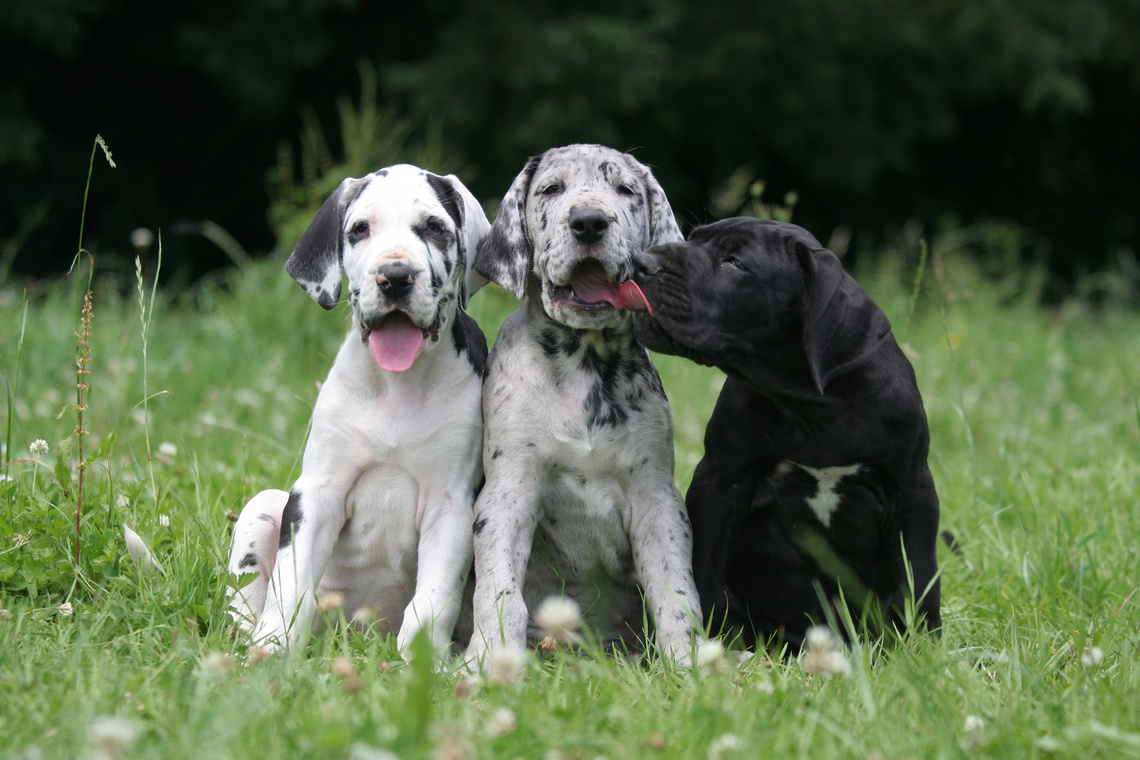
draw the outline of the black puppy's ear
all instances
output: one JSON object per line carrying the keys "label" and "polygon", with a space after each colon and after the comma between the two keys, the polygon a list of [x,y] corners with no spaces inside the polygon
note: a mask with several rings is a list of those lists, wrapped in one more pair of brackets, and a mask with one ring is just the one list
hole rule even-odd
{"label": "black puppy's ear", "polygon": [[338,303],[341,289],[341,264],[343,252],[342,232],[344,212],[368,184],[368,178],[349,178],[344,180],[323,204],[297,243],[285,266],[287,273],[326,310],[332,310]]}
{"label": "black puppy's ear", "polygon": [[845,271],[836,255],[812,239],[813,246],[802,240],[795,240],[793,244],[802,266],[806,292],[803,343],[814,385],[821,396],[831,379],[866,361],[891,336],[891,326],[885,314]]}
{"label": "black puppy's ear", "polygon": [[505,195],[489,233],[477,250],[472,267],[479,274],[498,284],[521,300],[525,295],[527,279],[531,264],[533,246],[526,224],[525,208],[532,178],[541,160],[541,155],[530,158]]}

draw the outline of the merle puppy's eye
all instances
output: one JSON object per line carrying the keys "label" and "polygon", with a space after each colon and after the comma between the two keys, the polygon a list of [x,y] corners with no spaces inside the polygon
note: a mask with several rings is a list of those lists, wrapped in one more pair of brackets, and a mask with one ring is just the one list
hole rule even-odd
{"label": "merle puppy's eye", "polygon": [[361,238],[367,236],[369,233],[369,223],[365,220],[359,220],[352,225],[349,231],[350,236],[357,238]]}
{"label": "merle puppy's eye", "polygon": [[552,183],[538,191],[543,195],[552,195],[556,194],[561,191],[562,187],[559,183]]}
{"label": "merle puppy's eye", "polygon": [[428,235],[435,237],[442,236],[446,230],[440,222],[434,219],[430,219],[425,225],[425,230]]}
{"label": "merle puppy's eye", "polygon": [[631,196],[635,194],[635,191],[628,185],[622,184],[617,186],[617,192],[622,195],[627,195]]}

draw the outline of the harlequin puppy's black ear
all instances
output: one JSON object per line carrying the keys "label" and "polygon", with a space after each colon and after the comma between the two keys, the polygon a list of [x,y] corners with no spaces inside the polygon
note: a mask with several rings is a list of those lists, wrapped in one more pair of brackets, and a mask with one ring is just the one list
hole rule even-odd
{"label": "harlequin puppy's black ear", "polygon": [[866,361],[891,336],[891,325],[885,314],[845,271],[837,256],[806,233],[792,237],[796,255],[802,264],[806,292],[803,337],[803,343],[813,382],[821,396],[831,379]]}
{"label": "harlequin puppy's black ear", "polygon": [[308,227],[302,235],[286,263],[286,271],[315,300],[326,310],[332,310],[338,303],[341,289],[341,265],[343,254],[343,237],[342,232],[345,211],[368,184],[369,178],[351,178],[345,179],[323,204]]}
{"label": "harlequin puppy's black ear", "polygon": [[479,247],[474,260],[473,269],[479,274],[498,284],[521,300],[525,295],[527,277],[531,266],[533,246],[526,224],[525,208],[532,178],[541,160],[541,155],[530,158],[505,195],[488,235]]}
{"label": "harlequin puppy's black ear", "polygon": [[427,172],[427,179],[440,201],[454,221],[458,232],[457,248],[458,264],[462,278],[462,285],[460,289],[460,304],[465,307],[469,298],[488,281],[475,271],[470,260],[490,230],[490,224],[480,203],[456,175],[440,176]]}

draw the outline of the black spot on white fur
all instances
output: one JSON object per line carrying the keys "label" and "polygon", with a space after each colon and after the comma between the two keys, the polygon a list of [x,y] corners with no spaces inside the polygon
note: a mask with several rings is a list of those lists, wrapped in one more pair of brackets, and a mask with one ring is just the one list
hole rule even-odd
{"label": "black spot on white fur", "polygon": [[279,550],[288,547],[291,543],[294,535],[304,520],[304,516],[301,506],[301,493],[297,491],[291,491],[282,515],[279,543]]}

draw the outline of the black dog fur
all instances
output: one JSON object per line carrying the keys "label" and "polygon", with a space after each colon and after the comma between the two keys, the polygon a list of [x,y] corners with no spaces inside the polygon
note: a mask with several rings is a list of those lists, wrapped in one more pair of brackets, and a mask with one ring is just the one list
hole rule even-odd
{"label": "black dog fur", "polygon": [[705,454],[694,475],[686,500],[694,537],[694,573],[705,619],[714,632],[738,630],[748,645],[784,641],[797,651],[810,624],[828,622],[824,603],[839,605],[840,588],[855,622],[903,624],[905,601],[912,589],[926,626],[935,632],[941,627],[937,565],[938,499],[928,463],[929,431],[913,368],[894,339],[887,316],[844,270],[838,258],[798,225],[742,217],[696,228],[687,242],[654,247],[635,258],[635,279],[656,315],[637,314],[636,337],[645,347],[723,369],[728,375],[705,434]]}

